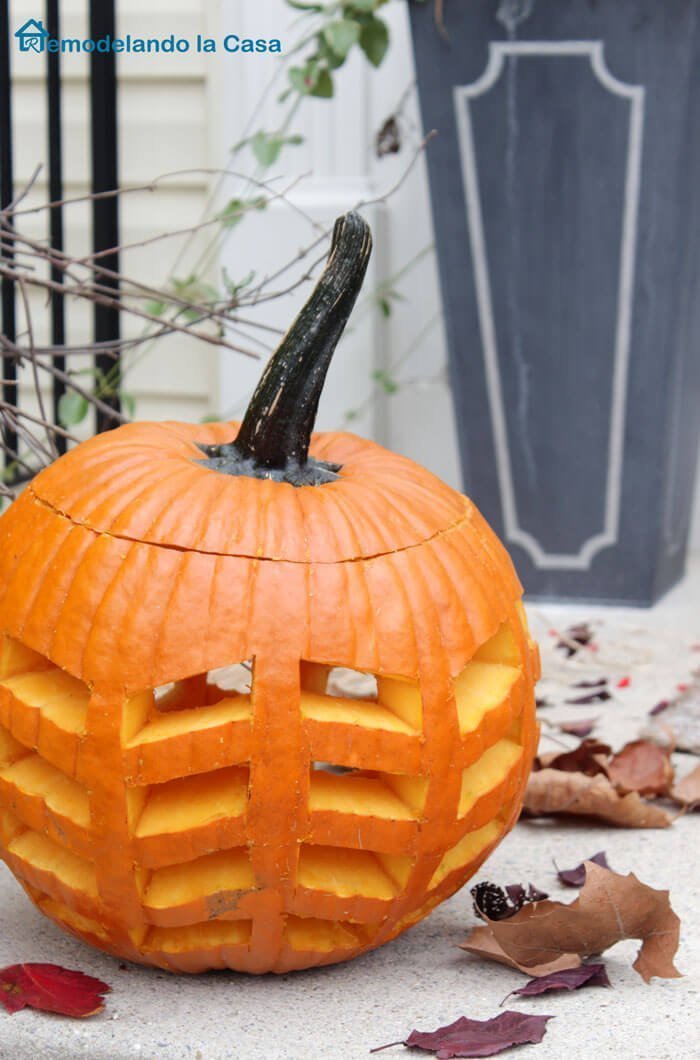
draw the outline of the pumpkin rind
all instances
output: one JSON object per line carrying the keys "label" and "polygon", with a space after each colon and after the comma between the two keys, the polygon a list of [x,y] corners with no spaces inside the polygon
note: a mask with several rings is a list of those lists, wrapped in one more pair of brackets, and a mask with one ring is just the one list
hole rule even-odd
{"label": "pumpkin rind", "polygon": [[[256,972],[288,970],[347,959],[402,932],[465,882],[516,819],[535,743],[533,684],[537,675],[537,652],[523,624],[519,585],[507,554],[471,503],[404,459],[346,434],[315,436],[314,451],[344,464],[340,480],[320,487],[296,487],[241,478],[224,479],[193,461],[192,441],[232,437],[236,425],[151,425],[122,429],[80,447],[43,473],[0,520],[0,624],[7,643],[0,662],[0,798],[3,856],[39,907],[69,931],[118,956],[186,973],[225,967]],[[305,694],[300,684],[302,660],[404,679],[420,689],[422,724],[410,725],[389,707]],[[253,692],[162,714],[152,703],[152,688],[253,658]],[[170,510],[169,464],[185,475],[197,502]],[[235,513],[272,488],[246,535],[231,533]],[[196,515],[212,476],[219,488],[211,524]],[[46,694],[63,672],[72,680],[70,703]],[[499,666],[508,670],[479,700],[477,678]],[[146,502],[150,525],[133,498],[156,496],[161,484],[161,519]],[[347,777],[313,773],[313,761],[361,771]],[[177,806],[191,806],[198,790],[200,802],[177,832]],[[455,701],[455,684],[469,690],[471,708]],[[476,654],[490,661],[474,663],[475,680],[460,678]],[[208,820],[205,796],[225,809]],[[103,463],[106,481],[88,492]],[[496,636],[506,624],[513,637]]]}

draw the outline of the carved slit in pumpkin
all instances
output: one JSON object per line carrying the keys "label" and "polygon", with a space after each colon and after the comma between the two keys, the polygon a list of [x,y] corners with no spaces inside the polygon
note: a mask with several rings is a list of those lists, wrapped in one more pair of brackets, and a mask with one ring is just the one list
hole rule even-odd
{"label": "carved slit in pumpkin", "polygon": [[315,460],[307,455],[321,393],[331,359],[360,291],[370,256],[372,243],[369,226],[357,213],[351,212],[336,221],[328,260],[316,287],[269,362],[254,392],[235,442],[215,446],[200,446],[207,458],[199,462],[212,469],[227,474],[272,479],[297,486],[322,484],[336,479],[340,465]]}

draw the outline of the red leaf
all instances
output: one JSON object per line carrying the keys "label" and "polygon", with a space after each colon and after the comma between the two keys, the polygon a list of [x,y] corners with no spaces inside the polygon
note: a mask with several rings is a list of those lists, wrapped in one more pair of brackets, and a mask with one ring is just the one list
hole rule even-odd
{"label": "red leaf", "polygon": [[578,721],[561,722],[558,726],[559,730],[563,733],[576,736],[582,738],[589,736],[593,730],[598,720],[597,716],[596,718],[583,719]]}
{"label": "red leaf", "polygon": [[544,976],[533,978],[521,988],[514,990],[512,994],[527,996],[538,995],[549,991],[560,990],[575,990],[585,985],[596,986],[611,986],[605,967],[602,963],[594,963],[574,968],[563,969]]}
{"label": "red leaf", "polygon": [[[557,874],[561,882],[567,886],[580,888],[584,885],[586,878],[586,867],[584,862],[574,868],[569,870],[557,870]],[[601,851],[586,860],[594,863],[606,869],[610,869],[606,856],[605,851]]]}
{"label": "red leaf", "polygon": [[[512,1046],[527,1043],[540,1043],[546,1031],[546,1025],[551,1016],[530,1015],[508,1010],[491,1019],[484,1021],[473,1020],[463,1017],[433,1032],[412,1031],[408,1038],[401,1043],[391,1043],[391,1045],[400,1044],[434,1053],[438,1060],[450,1060],[456,1058],[488,1057],[499,1053]],[[390,1046],[386,1045],[370,1051],[377,1052]]]}
{"label": "red leaf", "polygon": [[592,646],[593,632],[587,622],[568,627],[560,637],[555,647],[563,650],[566,656],[570,657],[574,655],[583,648]]}
{"label": "red leaf", "polygon": [[564,703],[576,705],[587,705],[599,702],[603,702],[612,699],[612,694],[603,688],[600,688],[589,693],[566,699]]}
{"label": "red leaf", "polygon": [[0,971],[0,1000],[8,1012],[12,1014],[26,1007],[77,1018],[84,1018],[100,1012],[104,1006],[103,995],[111,989],[106,983],[77,971],[66,969],[54,964],[44,963],[27,963],[8,966]]}
{"label": "red leaf", "polygon": [[691,809],[700,808],[700,765],[696,765],[694,769],[687,774],[672,787],[670,794],[672,799],[676,802]]}
{"label": "red leaf", "polygon": [[608,756],[611,752],[611,746],[594,739],[583,739],[579,745],[573,750],[555,755],[547,764],[548,768],[568,772],[578,772],[591,776],[606,772],[600,756]]}
{"label": "red leaf", "polygon": [[620,793],[637,792],[642,795],[652,795],[667,794],[672,784],[675,773],[670,761],[669,751],[648,740],[637,740],[627,744],[613,756],[607,767],[608,777]]}

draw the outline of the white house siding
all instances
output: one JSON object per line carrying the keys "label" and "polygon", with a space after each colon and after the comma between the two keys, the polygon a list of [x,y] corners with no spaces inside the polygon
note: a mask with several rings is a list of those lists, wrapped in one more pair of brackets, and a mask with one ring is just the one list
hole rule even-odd
{"label": "white house siding", "polygon": [[[320,418],[322,427],[339,425],[350,408],[363,408],[353,426],[416,458],[457,485],[459,470],[449,389],[445,374],[445,345],[434,256],[430,253],[397,284],[404,298],[388,321],[361,308],[331,370]],[[273,58],[189,54],[173,56],[120,56],[120,176],[123,184],[142,184],[165,172],[226,165],[227,149],[239,139],[276,63]],[[414,78],[405,0],[394,0],[383,12],[391,24],[392,50],[377,73],[358,60],[339,73],[336,100],[307,103],[294,126],[306,136],[307,145],[285,152],[275,172],[286,177],[309,174],[291,195],[293,203],[322,224],[361,198],[371,198],[395,183],[407,164],[407,152],[378,161],[372,152],[372,136]],[[259,372],[258,364],[177,336],[157,345],[129,374],[126,387],[135,395],[140,417],[197,419],[210,410],[240,410]],[[119,31],[141,36],[233,32],[296,39],[288,27],[295,17],[281,0],[148,0],[119,0]],[[425,166],[420,160],[397,192],[368,211],[378,239],[366,291],[396,272],[433,241]],[[191,172],[170,179],[157,193],[125,195],[121,208],[122,236],[125,244],[198,220],[206,205],[210,177]],[[245,275],[252,266],[261,276],[292,255],[309,236],[309,224],[278,203],[238,228],[220,256],[234,277]],[[27,181],[37,162],[47,157],[42,60],[13,53],[17,182]],[[68,55],[64,60],[64,158],[67,195],[85,194],[89,170],[87,58]],[[122,271],[158,283],[167,276],[177,255],[178,240],[123,253]],[[75,254],[89,250],[90,222],[88,206],[72,206],[66,216],[67,249]],[[308,292],[308,285],[260,311],[266,321],[284,328]],[[86,35],[86,0],[61,0],[65,35]],[[70,342],[90,338],[91,318],[86,306],[71,305],[68,312]],[[370,375],[375,368],[394,369],[405,385],[391,398],[375,392]],[[13,0],[13,25],[38,15],[34,0]],[[47,339],[48,320],[38,295],[33,298],[38,342]],[[252,128],[275,128],[273,101],[263,108]],[[419,125],[415,97],[405,107],[406,125],[415,131]],[[700,549],[700,488],[697,497],[692,544]],[[43,176],[34,187],[30,201],[44,201],[47,194]],[[43,218],[29,218],[28,230],[43,235]],[[221,199],[241,188],[232,178],[222,192]]]}
{"label": "white house siding", "polygon": [[[128,187],[148,183],[161,174],[186,169],[206,169],[212,165],[213,122],[209,121],[210,71],[204,57],[191,54],[167,56],[118,55],[119,95],[119,181]],[[216,403],[211,391],[216,379],[216,351],[177,336],[157,344],[128,373],[124,387],[135,396],[139,417],[199,419]],[[28,205],[48,200],[44,57],[12,52],[16,183],[19,188],[27,181],[39,162],[45,166],[29,197]],[[158,232],[198,222],[204,208],[210,178],[205,172],[192,172],[168,179],[157,191],[125,194],[120,204],[121,238],[125,245],[147,239]],[[88,57],[69,54],[62,56],[63,89],[64,185],[66,197],[78,197],[89,192],[90,167]],[[202,0],[118,0],[118,32],[147,37],[169,33],[190,37],[203,30],[215,6]],[[121,272],[157,285],[165,281],[182,241],[174,239],[121,254]],[[68,253],[79,255],[90,251],[91,221],[89,204],[79,204],[65,208],[65,242]],[[63,36],[87,36],[87,0],[61,0],[61,32]],[[73,301],[67,307],[67,340],[73,344],[91,339],[92,319],[89,305]],[[41,293],[31,298],[37,343],[48,340],[49,322]],[[33,0],[16,0],[12,5],[13,31],[28,18],[42,14]],[[36,214],[22,222],[26,231],[43,238],[46,232],[46,214]],[[132,334],[142,326],[124,316],[124,333]],[[32,390],[28,379],[24,388],[24,401]]]}

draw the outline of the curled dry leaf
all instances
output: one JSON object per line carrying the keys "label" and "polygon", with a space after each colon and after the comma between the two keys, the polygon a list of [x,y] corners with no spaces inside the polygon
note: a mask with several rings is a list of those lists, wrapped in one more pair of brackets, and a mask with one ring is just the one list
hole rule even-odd
{"label": "curled dry leaf", "polygon": [[543,976],[533,978],[522,987],[512,991],[507,997],[514,995],[532,996],[551,991],[565,990],[570,991],[578,989],[584,986],[611,986],[605,966],[601,963],[592,963],[573,968],[556,971]]}
{"label": "curled dry leaf", "polygon": [[400,128],[396,115],[390,115],[382,125],[376,136],[375,143],[375,149],[377,158],[381,158],[389,154],[395,154],[400,152],[402,142]]}
{"label": "curled dry leaf", "polygon": [[598,721],[598,717],[583,719],[579,721],[571,721],[559,723],[558,728],[562,733],[576,736],[583,738],[590,735]]}
{"label": "curled dry leaf", "polygon": [[583,739],[576,748],[571,751],[556,754],[541,760],[542,765],[561,771],[582,773],[591,776],[606,772],[607,757],[611,754],[612,750],[610,746],[595,739]]}
{"label": "curled dry leaf", "polygon": [[637,740],[628,743],[617,753],[612,758],[608,764],[607,771],[609,778],[620,793],[637,792],[643,795],[659,795],[668,793],[673,781],[674,770],[667,750],[648,740]]}
{"label": "curled dry leaf", "polygon": [[700,806],[700,765],[697,765],[692,771],[687,774],[676,783],[671,790],[670,794],[674,801],[681,805],[693,808]]}
{"label": "curled dry leaf", "polygon": [[519,963],[506,953],[495,938],[490,928],[485,926],[478,926],[473,929],[464,941],[458,947],[476,956],[481,957],[509,966],[529,976],[546,976],[562,970],[577,968],[581,965],[581,958],[576,954],[562,954],[552,961],[540,965],[527,967]]}
{"label": "curled dry leaf", "polygon": [[642,883],[631,873],[624,877],[588,861],[585,884],[578,898],[569,905],[549,900],[525,906],[510,919],[488,923],[494,936],[506,954],[525,967],[538,966],[554,960],[562,954],[577,953],[583,957],[601,953],[622,939],[640,939],[642,943],[633,967],[647,983],[653,976],[671,978],[680,976],[672,961],[678,947],[680,922],[669,903],[668,891],[656,890]]}
{"label": "curled dry leaf", "polygon": [[[580,888],[584,885],[586,877],[586,862],[584,861],[574,868],[569,870],[559,870],[557,867],[557,875],[562,884],[572,887]],[[610,869],[605,852],[601,850],[585,861],[592,862],[606,869]]]}
{"label": "curled dry leaf", "polygon": [[569,698],[564,701],[568,704],[577,705],[588,705],[599,702],[604,702],[612,699],[612,694],[603,687],[585,694]]}
{"label": "curled dry leaf", "polygon": [[407,1039],[371,1050],[373,1054],[398,1043],[410,1048],[415,1048],[434,1053],[438,1060],[467,1057],[486,1057],[495,1055],[514,1045],[540,1042],[546,1031],[546,1024],[553,1016],[527,1014],[508,1010],[493,1018],[485,1021],[473,1020],[463,1017],[450,1024],[431,1032],[412,1031]]}
{"label": "curled dry leaf", "polygon": [[104,994],[110,991],[109,985],[93,977],[49,963],[27,963],[13,965],[0,970],[0,1001],[10,1014],[27,1007],[77,1018],[84,1018],[101,1012],[104,1007]]}
{"label": "curled dry leaf", "polygon": [[605,775],[590,776],[577,772],[565,772],[552,768],[545,768],[531,774],[527,786],[523,807],[524,812],[531,816],[545,816],[563,814],[594,817],[622,827],[635,828],[667,828],[672,822],[672,817],[666,810],[647,802],[634,792],[621,796]]}
{"label": "curled dry leaf", "polygon": [[581,648],[589,646],[593,640],[593,631],[588,623],[584,622],[569,627],[560,635],[555,647],[563,651],[566,657],[569,658],[577,654]]}

